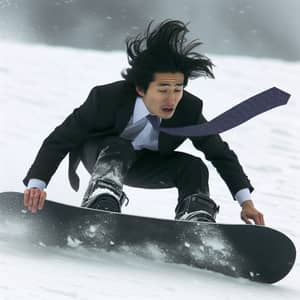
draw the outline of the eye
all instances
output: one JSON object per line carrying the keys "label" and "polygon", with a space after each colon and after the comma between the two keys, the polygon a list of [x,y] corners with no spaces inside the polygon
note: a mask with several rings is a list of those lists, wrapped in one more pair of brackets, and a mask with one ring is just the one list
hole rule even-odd
{"label": "eye", "polygon": [[166,90],[159,90],[160,93],[166,93],[168,91]]}

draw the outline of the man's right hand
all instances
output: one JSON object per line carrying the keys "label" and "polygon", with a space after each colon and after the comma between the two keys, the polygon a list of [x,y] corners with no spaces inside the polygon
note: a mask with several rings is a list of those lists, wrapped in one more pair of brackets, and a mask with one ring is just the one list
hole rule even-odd
{"label": "man's right hand", "polygon": [[44,204],[46,197],[46,192],[39,190],[41,189],[35,188],[29,188],[31,189],[26,189],[24,192],[24,204],[27,209],[33,213],[35,213],[39,210],[43,209]]}

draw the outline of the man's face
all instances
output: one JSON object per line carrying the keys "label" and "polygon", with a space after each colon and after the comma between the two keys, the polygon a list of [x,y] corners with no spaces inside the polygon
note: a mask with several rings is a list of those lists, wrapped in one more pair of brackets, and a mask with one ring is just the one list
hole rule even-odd
{"label": "man's face", "polygon": [[148,88],[146,92],[138,88],[137,89],[138,94],[142,97],[145,104],[150,113],[155,115],[163,119],[168,119],[172,117],[178,104],[181,99],[183,95],[184,75],[179,72],[174,73],[155,73],[154,80],[150,83]]}

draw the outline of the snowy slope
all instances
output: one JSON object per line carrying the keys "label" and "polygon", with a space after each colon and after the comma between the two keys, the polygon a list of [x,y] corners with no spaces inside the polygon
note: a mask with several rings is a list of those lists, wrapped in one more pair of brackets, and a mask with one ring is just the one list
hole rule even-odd
{"label": "snowy slope", "polygon": [[[300,299],[300,267],[298,262],[287,278],[272,286],[257,284],[183,266],[179,266],[150,261],[140,258],[82,249],[60,249],[48,247],[35,247],[12,242],[14,231],[7,235],[0,230],[0,299],[109,299],[181,299],[185,298],[222,299]],[[300,108],[297,99],[300,95],[299,81],[300,73],[300,63],[289,63],[275,60],[234,57],[212,56],[215,65],[216,80],[198,80],[189,82],[188,90],[205,100],[205,115],[210,119],[237,103],[265,89],[276,86],[291,93],[292,97],[287,106],[278,108],[222,135],[238,154],[247,174],[256,188],[253,197],[258,208],[263,211],[268,225],[285,233],[295,242],[297,249],[300,245],[300,204],[298,200],[300,167],[299,116]],[[0,43],[1,54],[0,61],[0,191],[23,191],[22,179],[33,160],[43,140],[74,108],[82,103],[93,86],[120,79],[120,70],[126,67],[126,56],[119,52],[101,52],[9,43]],[[145,190],[126,187],[126,191],[131,200],[124,212],[156,217],[173,218],[176,201],[176,190]],[[48,198],[54,200],[79,206],[89,177],[81,166],[81,188],[78,193],[72,192],[67,180],[67,160],[65,159],[48,187]],[[218,221],[228,223],[242,223],[239,217],[240,209],[237,203],[232,200],[228,190],[211,165],[210,184],[212,197],[222,206]],[[181,150],[202,156],[187,142],[182,146]]]}

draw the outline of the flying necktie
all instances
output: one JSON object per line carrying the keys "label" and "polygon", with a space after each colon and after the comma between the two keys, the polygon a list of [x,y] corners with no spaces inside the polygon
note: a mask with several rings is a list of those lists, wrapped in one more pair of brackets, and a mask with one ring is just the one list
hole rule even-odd
{"label": "flying necktie", "polygon": [[205,136],[217,134],[224,132],[237,126],[260,114],[278,106],[286,105],[291,95],[284,91],[274,87],[253,96],[240,103],[208,122],[200,124],[182,127],[164,128],[159,126],[159,121],[158,117],[150,115],[147,117],[154,129],[161,131],[170,135],[183,136],[189,137],[194,136]]}

